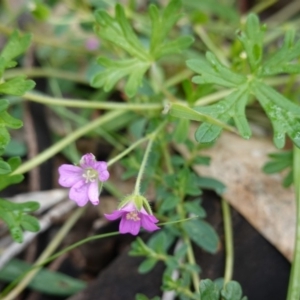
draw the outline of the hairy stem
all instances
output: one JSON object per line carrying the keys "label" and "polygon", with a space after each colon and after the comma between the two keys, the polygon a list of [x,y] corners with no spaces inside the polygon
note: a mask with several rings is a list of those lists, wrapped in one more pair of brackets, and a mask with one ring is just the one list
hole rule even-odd
{"label": "hairy stem", "polygon": [[52,105],[68,107],[89,108],[100,109],[117,110],[158,110],[163,108],[163,105],[159,103],[139,104],[124,103],[112,102],[98,102],[100,101],[95,102],[84,100],[58,98],[55,98],[30,92],[26,92],[22,97],[23,98],[35,102],[41,103],[47,105]]}
{"label": "hairy stem", "polygon": [[139,195],[140,193],[140,188],[143,174],[145,170],[146,165],[149,157],[150,151],[154,142],[155,139],[158,134],[166,124],[166,121],[163,121],[157,128],[155,131],[148,135],[149,141],[139,170],[135,185],[134,193],[135,195]]}
{"label": "hairy stem", "polygon": [[287,300],[299,300],[300,298],[300,240],[300,149],[294,145],[293,156],[293,162],[294,182],[294,186],[296,193],[296,236],[295,240],[294,253],[292,265],[289,282]]}
{"label": "hairy stem", "polygon": [[227,203],[225,199],[221,199],[222,210],[223,216],[224,229],[225,239],[225,249],[226,253],[225,264],[224,283],[224,287],[232,278],[233,272],[234,257],[233,236],[232,224],[230,208],[229,204]]}

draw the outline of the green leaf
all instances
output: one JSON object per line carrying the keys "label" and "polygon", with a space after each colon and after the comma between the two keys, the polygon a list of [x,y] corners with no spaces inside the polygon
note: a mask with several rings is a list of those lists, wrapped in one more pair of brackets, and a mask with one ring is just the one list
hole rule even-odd
{"label": "green leaf", "polygon": [[8,108],[9,104],[9,101],[2,99],[0,99],[0,112],[4,111]]}
{"label": "green leaf", "polygon": [[209,279],[202,279],[200,283],[201,300],[219,300],[220,293],[219,290],[215,284]]}
{"label": "green leaf", "polygon": [[8,112],[4,111],[0,112],[0,126],[4,126],[15,129],[18,129],[23,126],[23,122],[22,121],[11,116]]}
{"label": "green leaf", "polygon": [[0,54],[0,58],[4,59],[7,63],[26,51],[30,44],[31,39],[31,35],[30,34],[26,34],[22,36],[16,31],[10,36],[10,37]]}
{"label": "green leaf", "polygon": [[[160,16],[158,10],[155,6],[151,5],[149,11],[150,16],[152,23],[150,50],[144,47],[135,33],[125,15],[124,9],[118,3],[115,8],[115,17],[111,17],[105,10],[97,10],[95,16],[97,24],[95,28],[96,33],[102,38],[127,52],[132,58],[125,59],[118,61],[105,58],[101,58],[97,61],[100,65],[106,67],[92,78],[92,85],[95,87],[104,87],[105,91],[111,90],[116,83],[124,77],[129,77],[125,87],[125,93],[130,97],[134,96],[142,81],[144,75],[151,65],[162,56],[180,52],[191,44],[193,40],[190,36],[182,36],[175,40],[171,41],[165,42],[165,38],[174,24],[179,19],[175,13],[181,5],[179,0],[172,0]],[[164,26],[159,26],[161,22]]]}
{"label": "green leaf", "polygon": [[284,169],[289,168],[291,169],[285,177],[282,182],[282,186],[286,187],[290,186],[293,182],[293,151],[291,150],[287,151],[272,153],[268,155],[271,159],[270,161],[266,163],[263,167],[263,171],[268,174],[271,174],[283,171]]}
{"label": "green leaf", "polygon": [[[205,107],[200,106],[195,108],[196,111],[204,115],[210,115],[213,119],[217,119],[225,125],[232,117],[237,127],[239,132],[243,138],[248,139],[251,137],[251,130],[248,124],[245,113],[245,108],[247,104],[249,96],[248,85],[242,85],[240,88],[233,92],[229,95],[223,100],[215,104]],[[201,143],[210,143],[214,141],[220,134],[222,130],[221,126],[215,123],[206,121],[196,130],[195,135],[196,140]]]}
{"label": "green leaf", "polygon": [[110,91],[117,82],[124,77],[129,77],[127,82],[125,86],[125,90],[126,94],[130,97],[134,96],[134,95],[141,84],[144,73],[146,72],[150,65],[150,63],[138,60],[136,58],[119,61],[112,60],[102,57],[97,60],[99,64],[105,67],[105,69],[93,77],[91,82],[92,86],[99,88],[99,87],[103,87],[105,91]]}
{"label": "green leaf", "polygon": [[161,45],[156,48],[154,55],[155,59],[157,60],[162,57],[168,55],[172,54],[181,53],[182,51],[183,50],[189,47],[194,41],[194,39],[190,36],[184,36],[177,38],[177,39],[167,43]]}
{"label": "green leaf", "polygon": [[19,76],[0,84],[0,93],[11,95],[15,95],[20,96],[22,95],[29,90],[30,90],[35,86],[35,82],[31,80],[27,80],[26,81],[25,76]]}
{"label": "green leaf", "polygon": [[252,71],[257,70],[261,63],[263,52],[263,41],[265,29],[265,26],[261,27],[257,15],[251,13],[247,18],[245,27],[245,31],[239,32],[238,37],[242,44],[246,52],[248,61],[250,65]]}
{"label": "green leaf", "polygon": [[2,151],[7,144],[8,144],[10,140],[10,136],[7,130],[4,126],[1,126],[1,119],[0,122],[0,148]]}
{"label": "green leaf", "polygon": [[180,118],[177,124],[176,128],[174,132],[174,139],[176,143],[182,143],[188,138],[188,134],[190,125],[190,123],[188,119]]}
{"label": "green leaf", "polygon": [[171,235],[166,233],[165,230],[159,230],[161,231],[157,232],[151,236],[152,237],[148,240],[147,245],[157,253],[166,253],[166,252],[173,242],[174,241],[174,237]]}
{"label": "green leaf", "polygon": [[260,103],[271,121],[273,126],[274,134],[273,141],[277,148],[282,148],[285,144],[285,134],[288,134],[289,136],[298,147],[300,147],[300,107],[289,100],[272,88],[261,82],[255,81],[252,87],[254,93]]}
{"label": "green leaf", "polygon": [[205,189],[211,189],[215,191],[218,195],[222,195],[225,191],[226,190],[226,186],[221,182],[213,178],[207,177],[203,177],[201,176],[198,181],[200,188]]}
{"label": "green leaf", "polygon": [[192,161],[193,164],[196,165],[204,165],[209,166],[210,164],[211,158],[208,156],[202,156],[201,155],[194,157],[194,159]]}
{"label": "green leaf", "polygon": [[170,196],[164,199],[163,200],[161,206],[159,208],[161,212],[167,212],[174,209],[178,204],[180,201],[180,197],[179,197],[175,195],[170,195]]}
{"label": "green leaf", "polygon": [[[0,185],[0,191],[4,189],[6,187],[10,185],[18,183],[22,181],[24,177],[25,176],[18,174],[19,175],[14,175],[6,174],[1,176]],[[14,171],[21,163],[21,159],[18,157],[11,157],[13,158],[9,158],[7,162],[10,166],[12,171]],[[1,135],[1,131],[0,129],[0,133]]]}
{"label": "green leaf", "polygon": [[[235,130],[230,126],[214,117],[210,116],[211,115],[202,108],[204,107],[197,107],[193,109],[187,106],[175,103],[170,106],[168,113],[172,116],[176,117],[190,120],[206,122],[212,124],[212,126],[219,126],[220,128],[224,128],[231,131]],[[201,111],[205,111],[204,113]]]}
{"label": "green leaf", "polygon": [[9,115],[7,111],[3,110],[5,111],[0,111],[0,150],[2,147],[2,149],[8,144],[10,140],[10,136],[6,128],[7,127],[11,128],[16,129],[20,128],[23,124],[21,120],[19,120]]}
{"label": "green leaf", "polygon": [[201,76],[194,76],[192,79],[193,82],[199,84],[213,83],[219,85],[231,88],[241,85],[247,81],[247,78],[244,76],[236,73],[221,64],[213,53],[207,51],[206,55],[206,59],[204,58],[192,59],[187,61],[187,66],[191,69],[197,73],[201,74]]}
{"label": "green leaf", "polygon": [[168,6],[165,9],[161,15],[159,10],[156,5],[151,4],[149,8],[149,13],[152,25],[151,40],[150,45],[151,53],[154,53],[156,48],[162,44],[174,25],[182,16],[177,12],[181,7],[181,0],[174,0],[169,2]]}
{"label": "green leaf", "polygon": [[35,217],[27,215],[27,213],[37,210],[39,207],[39,203],[30,201],[22,203],[16,203],[2,199],[0,199],[0,218],[5,222],[9,229],[13,239],[17,242],[22,243],[23,239],[23,233],[21,227],[25,230],[35,232],[39,230],[39,222]]}
{"label": "green leaf", "polygon": [[132,29],[128,21],[125,16],[124,10],[120,4],[117,4],[115,10],[115,18],[111,17],[106,11],[102,10],[97,10],[95,14],[96,22],[101,26],[96,26],[95,30],[98,35],[103,39],[108,41],[121,48],[127,52],[132,56],[136,57],[142,60],[147,61],[149,57],[147,52],[138,39]]}
{"label": "green leaf", "polygon": [[288,167],[291,167],[291,162],[286,160],[280,161],[273,161],[269,162],[264,165],[263,170],[265,173],[270,174],[276,173],[281,171]]}
{"label": "green leaf", "polygon": [[183,229],[184,229],[192,241],[200,247],[209,252],[210,253],[216,253],[218,249],[219,239],[216,232],[211,225],[206,222],[205,221],[196,219],[197,220],[191,220],[186,222],[182,224]]}
{"label": "green leaf", "polygon": [[287,188],[288,187],[293,183],[293,170],[291,170],[285,177],[282,182],[283,187]]}
{"label": "green leaf", "polygon": [[[69,296],[79,292],[86,287],[86,283],[82,281],[58,272],[50,271],[45,269],[41,269],[37,274],[30,282],[28,286],[32,289],[43,293],[51,295],[64,296]],[[10,282],[14,280],[20,276],[31,269],[32,265],[17,259],[13,259],[5,265],[0,271],[0,279],[6,282]]]}
{"label": "green leaf", "polygon": [[245,300],[248,298],[244,297],[242,299],[242,289],[239,283],[235,281],[231,281],[226,284],[226,287],[221,290],[221,294],[224,300]]}
{"label": "green leaf", "polygon": [[20,224],[24,230],[32,232],[38,232],[40,229],[39,222],[35,217],[28,215],[24,214],[23,216],[22,214],[21,222]]}
{"label": "green leaf", "polygon": [[195,200],[193,201],[185,202],[184,205],[185,210],[189,213],[195,214],[196,215],[200,218],[204,218],[206,217],[206,213],[202,206],[201,205],[201,201],[199,200]]}
{"label": "green leaf", "polygon": [[139,293],[140,294],[136,294],[135,299],[136,300],[160,300],[161,298],[157,296],[151,299],[144,295]]}
{"label": "green leaf", "polygon": [[11,172],[11,168],[10,166],[7,162],[0,160],[0,175],[4,175],[9,173]]}
{"label": "green leaf", "polygon": [[157,262],[157,259],[153,258],[148,258],[142,262],[139,267],[138,270],[139,273],[144,274],[150,272],[155,266]]}
{"label": "green leaf", "polygon": [[260,74],[263,76],[268,76],[283,73],[288,73],[292,74],[300,72],[300,67],[299,63],[294,61],[296,59],[300,56],[300,40],[295,45],[294,43],[295,31],[290,30],[286,32],[284,41],[280,48],[275,50],[276,51],[270,58],[266,60],[263,66],[262,70]]}

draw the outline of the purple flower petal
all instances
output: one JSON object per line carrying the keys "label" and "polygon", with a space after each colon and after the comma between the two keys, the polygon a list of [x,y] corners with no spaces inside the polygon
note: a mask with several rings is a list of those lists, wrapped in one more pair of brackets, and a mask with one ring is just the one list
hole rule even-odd
{"label": "purple flower petal", "polygon": [[89,185],[84,182],[86,181],[82,180],[72,186],[69,193],[69,198],[77,203],[78,206],[85,206],[89,199],[88,196],[88,189]]}
{"label": "purple flower petal", "polygon": [[135,211],[137,210],[135,205],[134,203],[130,201],[131,202],[128,202],[125,206],[121,207],[121,210],[127,212]]}
{"label": "purple flower petal", "polygon": [[88,184],[88,197],[92,204],[94,205],[98,205],[99,203],[99,193],[98,182],[96,181]]}
{"label": "purple flower petal", "polygon": [[60,174],[59,179],[58,181],[61,186],[66,187],[70,187],[82,179],[83,170],[80,167],[72,165],[67,164],[63,164],[58,168],[59,176]]}
{"label": "purple flower petal", "polygon": [[93,168],[96,162],[95,156],[91,153],[90,153],[83,155],[80,161],[80,163],[81,167],[86,168]]}
{"label": "purple flower petal", "polygon": [[124,213],[124,212],[120,210],[116,210],[114,211],[110,214],[104,214],[104,215],[107,219],[112,221],[117,219],[121,217]]}
{"label": "purple flower petal", "polygon": [[100,173],[103,171],[106,171],[107,169],[107,163],[103,161],[99,161],[94,164],[94,168]]}
{"label": "purple flower petal", "polygon": [[129,221],[126,217],[126,213],[125,215],[123,215],[120,223],[119,228],[120,233],[131,233],[132,235],[136,235],[138,234],[140,229],[141,223],[140,221],[136,221],[129,219]]}
{"label": "purple flower petal", "polygon": [[150,231],[154,231],[160,229],[159,227],[154,224],[159,221],[152,215],[142,215],[141,220],[141,226],[146,230],[152,232]]}
{"label": "purple flower petal", "polygon": [[103,171],[100,173],[99,171],[98,175],[99,174],[98,176],[99,180],[103,182],[108,180],[108,179],[110,175],[108,171]]}

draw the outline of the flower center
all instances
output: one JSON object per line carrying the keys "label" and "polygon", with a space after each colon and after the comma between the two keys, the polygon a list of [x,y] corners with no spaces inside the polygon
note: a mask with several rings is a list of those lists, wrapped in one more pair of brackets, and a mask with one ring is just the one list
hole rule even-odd
{"label": "flower center", "polygon": [[128,220],[132,220],[136,222],[141,220],[140,219],[140,218],[137,211],[132,211],[126,214],[126,219]]}
{"label": "flower center", "polygon": [[86,169],[82,176],[83,177],[85,178],[85,183],[94,182],[96,181],[98,176],[98,172],[96,170],[92,169]]}

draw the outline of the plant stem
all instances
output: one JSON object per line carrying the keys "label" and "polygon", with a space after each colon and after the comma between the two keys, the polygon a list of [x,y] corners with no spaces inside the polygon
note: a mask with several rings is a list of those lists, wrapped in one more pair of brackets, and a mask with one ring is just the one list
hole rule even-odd
{"label": "plant stem", "polygon": [[155,131],[148,135],[149,141],[143,158],[138,174],[135,185],[134,193],[135,195],[139,195],[140,193],[140,189],[142,177],[145,170],[146,164],[147,163],[150,152],[151,149],[154,141],[157,135],[160,131],[166,124],[166,120],[159,125]]}
{"label": "plant stem", "polygon": [[145,136],[145,137],[138,140],[129,147],[115,157],[111,159],[107,162],[108,167],[109,166],[113,164],[132,151],[132,150],[145,141],[149,139],[149,136]]}
{"label": "plant stem", "polygon": [[87,79],[83,76],[76,73],[71,72],[57,69],[47,68],[17,68],[13,69],[9,69],[5,72],[4,77],[5,80],[13,78],[17,76],[23,75],[24,76],[25,75],[31,78],[39,77],[43,77],[58,78],[72,81],[83,84],[89,85],[89,83]]}
{"label": "plant stem", "polygon": [[294,182],[294,186],[296,194],[296,233],[293,259],[288,287],[288,291],[287,300],[300,300],[300,149],[294,145],[293,152],[293,164]]}
{"label": "plant stem", "polygon": [[129,110],[158,110],[163,108],[163,105],[159,103],[139,104],[124,103],[112,102],[93,102],[85,100],[71,99],[55,98],[34,93],[28,92],[21,97],[31,101],[40,103],[48,105],[52,105],[68,107],[88,108],[101,109],[106,109],[110,110],[114,109]]}
{"label": "plant stem", "polygon": [[22,164],[21,166],[11,173],[11,175],[22,174],[32,169],[45,161],[53,156],[71,143],[87,133],[93,130],[99,126],[101,126],[108,122],[113,120],[122,116],[126,111],[122,110],[117,110],[115,111],[109,112],[78,129],[56,143],[44,151],[42,152],[32,159]]}
{"label": "plant stem", "polygon": [[[33,269],[26,274],[26,275],[12,291],[3,298],[0,299],[7,300],[14,300],[27,286],[34,277],[39,270],[40,270],[41,266],[37,266],[40,264],[52,254],[59,245],[64,238],[83,213],[86,210],[82,208],[78,208],[71,216],[51,241],[50,243],[37,260],[35,264]],[[7,289],[9,291],[11,284]]]}
{"label": "plant stem", "polygon": [[154,140],[155,139],[151,138],[148,143],[143,159],[139,170],[135,185],[134,193],[135,195],[139,195],[140,193],[140,189],[142,177],[145,170],[146,164],[147,163],[150,152],[151,149],[153,144]]}
{"label": "plant stem", "polygon": [[230,207],[226,200],[222,198],[221,201],[222,210],[223,216],[224,229],[225,241],[225,250],[226,254],[225,259],[225,266],[224,283],[224,287],[232,278],[233,273],[234,255],[233,238],[232,223],[231,216]]}

